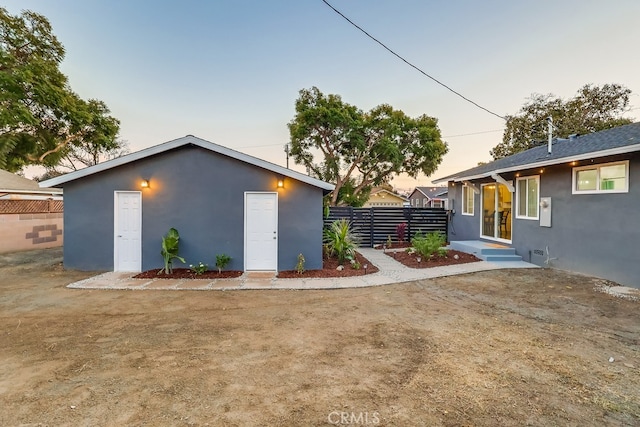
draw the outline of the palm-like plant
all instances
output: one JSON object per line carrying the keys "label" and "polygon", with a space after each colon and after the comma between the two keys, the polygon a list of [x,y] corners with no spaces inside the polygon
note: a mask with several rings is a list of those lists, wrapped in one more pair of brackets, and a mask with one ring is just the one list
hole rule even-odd
{"label": "palm-like plant", "polygon": [[159,271],[158,274],[164,273],[165,274],[170,274],[172,271],[172,263],[173,259],[178,259],[185,264],[185,259],[179,256],[178,255],[179,235],[178,231],[174,228],[170,228],[167,234],[163,237],[162,241],[162,245],[161,254],[163,256],[164,264],[164,268]]}
{"label": "palm-like plant", "polygon": [[330,257],[336,255],[340,264],[341,264],[346,260],[354,259],[357,246],[357,238],[353,232],[349,221],[345,219],[339,219],[330,224],[330,226],[324,230],[324,244]]}

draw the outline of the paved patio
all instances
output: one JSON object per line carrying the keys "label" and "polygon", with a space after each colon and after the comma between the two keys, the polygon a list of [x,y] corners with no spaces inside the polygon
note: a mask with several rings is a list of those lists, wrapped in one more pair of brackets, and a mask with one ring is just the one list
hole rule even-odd
{"label": "paved patio", "polygon": [[490,270],[516,268],[540,268],[535,265],[523,261],[491,262],[484,261],[448,266],[419,269],[409,268],[378,250],[370,248],[359,248],[359,252],[378,268],[380,272],[359,276],[336,278],[278,278],[257,274],[245,273],[241,277],[230,279],[163,279],[159,278],[149,279],[135,279],[131,277],[138,273],[109,272],[67,285],[67,287],[77,289],[159,290],[247,290],[270,289],[334,289],[376,286]]}

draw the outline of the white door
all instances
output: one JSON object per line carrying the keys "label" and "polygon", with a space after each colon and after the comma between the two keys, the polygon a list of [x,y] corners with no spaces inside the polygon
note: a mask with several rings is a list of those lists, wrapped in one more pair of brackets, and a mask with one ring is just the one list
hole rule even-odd
{"label": "white door", "polygon": [[117,192],[115,194],[115,210],[114,214],[115,218],[114,231],[114,271],[141,271],[141,192]]}
{"label": "white door", "polygon": [[278,246],[277,225],[277,193],[245,193],[245,270],[260,270],[273,271],[277,270],[277,250]]}

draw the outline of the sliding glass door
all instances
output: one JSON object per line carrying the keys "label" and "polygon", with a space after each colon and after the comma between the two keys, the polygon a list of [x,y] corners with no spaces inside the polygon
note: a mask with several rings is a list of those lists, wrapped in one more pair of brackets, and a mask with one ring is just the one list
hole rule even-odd
{"label": "sliding glass door", "polygon": [[512,229],[511,224],[512,217],[511,213],[512,195],[504,184],[494,183],[483,185],[481,195],[482,214],[481,237],[496,239],[511,240],[511,233]]}

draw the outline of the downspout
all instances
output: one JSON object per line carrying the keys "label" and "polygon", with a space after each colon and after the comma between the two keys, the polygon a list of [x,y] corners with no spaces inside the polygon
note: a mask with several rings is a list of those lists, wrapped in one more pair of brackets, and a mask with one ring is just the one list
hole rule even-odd
{"label": "downspout", "polygon": [[548,125],[548,155],[552,155],[552,148],[553,128],[553,120],[551,116],[550,115],[547,119]]}

